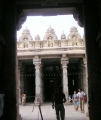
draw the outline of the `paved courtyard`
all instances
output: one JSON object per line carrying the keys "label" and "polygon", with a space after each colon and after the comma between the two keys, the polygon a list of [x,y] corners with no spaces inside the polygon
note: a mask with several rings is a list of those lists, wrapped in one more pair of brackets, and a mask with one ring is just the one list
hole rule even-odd
{"label": "paved courtyard", "polygon": [[[33,104],[28,104],[25,106],[20,105],[19,109],[20,107],[20,112],[22,119],[23,120],[41,120],[40,113],[38,107],[39,106],[34,106],[34,110],[33,108]],[[81,113],[80,110],[76,111],[74,110],[73,105],[65,105],[65,120],[88,120],[88,116],[87,118],[85,113]],[[43,120],[56,120],[55,110],[53,108],[52,110],[51,104],[45,104],[41,106],[42,113],[43,117]],[[86,105],[85,106],[86,108]]]}

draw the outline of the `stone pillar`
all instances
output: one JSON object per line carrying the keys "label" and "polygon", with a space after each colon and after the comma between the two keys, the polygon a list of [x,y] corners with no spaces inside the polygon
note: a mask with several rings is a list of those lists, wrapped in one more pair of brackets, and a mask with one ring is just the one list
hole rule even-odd
{"label": "stone pillar", "polygon": [[19,61],[18,64],[18,72],[17,77],[18,75],[18,81],[17,79],[18,83],[18,85],[19,97],[18,95],[19,99],[19,104],[21,104],[21,88],[20,77],[20,73],[21,65],[22,65]]}
{"label": "stone pillar", "polygon": [[83,58],[83,62],[82,66],[83,72],[83,78],[84,90],[85,94],[86,92],[87,98],[87,107],[85,107],[85,112],[88,117],[88,111],[89,113],[88,106],[88,85],[87,72],[87,65],[86,58]]}
{"label": "stone pillar", "polygon": [[68,76],[67,65],[69,62],[68,61],[68,57],[67,59],[66,55],[62,55],[61,62],[63,70],[62,77],[63,75],[63,91],[65,94],[67,99],[67,103],[68,103],[68,99],[69,95],[68,90]]}
{"label": "stone pillar", "polygon": [[100,120],[101,118],[101,111],[100,113],[101,109],[101,94],[99,94],[99,91],[101,91],[101,72],[100,74],[101,68],[101,62],[100,49],[98,47],[97,39],[99,31],[101,30],[100,23],[101,19],[99,13],[100,15],[101,11],[99,8],[99,7],[101,8],[101,2],[98,7],[98,1],[93,0],[91,1],[83,0],[84,17],[85,25],[84,23],[85,31],[85,40],[86,46],[87,62],[88,78],[88,94],[89,110],[89,114],[90,120]]}
{"label": "stone pillar", "polygon": [[24,94],[24,68],[23,64],[20,68],[20,86],[21,94]]}
{"label": "stone pillar", "polygon": [[42,63],[40,67],[41,75],[41,83],[42,95],[42,104],[44,100],[44,96],[43,92],[44,94],[43,87],[44,87],[43,84],[43,66]]}
{"label": "stone pillar", "polygon": [[17,120],[21,120],[21,115],[19,113],[19,103],[21,103],[21,97],[20,96],[22,95],[19,95],[20,90],[19,85],[20,78],[19,69],[19,63],[17,59],[16,64],[16,73],[17,71],[16,75],[17,73],[16,78],[16,91],[17,103],[16,102],[17,106]]}
{"label": "stone pillar", "polygon": [[42,89],[41,76],[41,61],[39,57],[37,56],[35,56],[34,60],[33,58],[33,63],[35,66],[35,102],[36,106],[37,104],[41,104],[42,102]]}
{"label": "stone pillar", "polygon": [[87,94],[87,87],[88,89],[87,82],[86,69],[86,63],[84,59],[83,60],[82,68],[83,74],[83,89],[86,94]]}

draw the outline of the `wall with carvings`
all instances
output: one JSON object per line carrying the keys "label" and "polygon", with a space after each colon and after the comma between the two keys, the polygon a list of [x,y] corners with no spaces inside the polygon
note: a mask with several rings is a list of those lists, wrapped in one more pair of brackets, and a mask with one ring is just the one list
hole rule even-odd
{"label": "wall with carvings", "polygon": [[40,36],[38,35],[35,36],[35,38],[34,40],[30,34],[30,32],[26,27],[23,31],[22,34],[17,42],[17,50],[20,50],[26,48],[28,49],[33,48],[40,48],[38,49],[49,48],[47,49],[53,48],[53,49],[58,47],[59,48],[70,47],[68,46],[75,47],[73,46],[78,47],[84,47],[85,45],[84,38],[82,38],[80,34],[79,35],[78,31],[76,27],[71,27],[70,32],[67,36],[67,39],[66,36],[63,32],[61,35],[61,39],[57,39],[57,35],[55,33],[54,29],[50,26],[47,30],[43,38],[43,40],[40,40]]}

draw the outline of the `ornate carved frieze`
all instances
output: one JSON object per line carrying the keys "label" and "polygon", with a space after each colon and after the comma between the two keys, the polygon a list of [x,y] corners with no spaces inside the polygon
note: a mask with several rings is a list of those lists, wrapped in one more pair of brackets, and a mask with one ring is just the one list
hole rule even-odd
{"label": "ornate carved frieze", "polygon": [[23,30],[22,34],[18,41],[17,42],[17,51],[18,53],[25,52],[35,52],[33,53],[38,52],[56,51],[61,51],[76,50],[85,50],[85,47],[84,38],[82,38],[80,34],[79,35],[78,31],[76,27],[71,27],[70,32],[67,37],[67,38],[66,40],[64,35],[64,37],[62,36],[63,39],[57,39],[57,35],[56,37],[54,30],[51,26],[48,28],[43,40],[40,40],[40,36],[38,35],[36,35],[35,40],[33,40],[31,34],[30,36],[30,32],[27,28]]}
{"label": "ornate carved frieze", "polygon": [[53,45],[53,47],[60,47],[59,42],[61,41],[57,40],[54,40]]}
{"label": "ornate carved frieze", "polygon": [[55,49],[52,48],[48,49],[50,48],[46,48],[40,49],[42,48],[34,49],[18,49],[17,53],[19,54],[19,52],[21,56],[21,52],[24,56],[24,53],[29,53],[27,52],[31,53],[35,53],[33,54],[38,53],[42,54],[42,52],[46,52],[44,53],[51,52],[49,53],[54,52],[58,51],[56,52],[62,51],[60,52],[66,51],[66,52],[70,51],[75,53],[76,52],[77,54],[77,50],[79,54],[79,51],[85,51],[85,47],[68,47],[64,48],[58,47],[60,48],[53,48]]}
{"label": "ornate carved frieze", "polygon": [[61,47],[65,47],[69,45],[68,44],[67,40],[62,40],[60,41],[61,43]]}
{"label": "ornate carved frieze", "polygon": [[40,41],[36,41],[34,42],[35,48],[41,48],[40,45]]}

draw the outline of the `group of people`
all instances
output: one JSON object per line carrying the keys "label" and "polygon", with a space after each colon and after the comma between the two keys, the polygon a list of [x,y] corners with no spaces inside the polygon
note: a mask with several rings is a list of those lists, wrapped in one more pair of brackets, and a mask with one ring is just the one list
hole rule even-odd
{"label": "group of people", "polygon": [[83,89],[78,89],[78,93],[77,94],[75,90],[74,93],[72,97],[72,100],[74,104],[74,108],[77,112],[79,105],[81,110],[82,114],[84,111],[84,104],[86,100],[86,95],[84,91],[81,90]]}
{"label": "group of people", "polygon": [[[55,108],[57,120],[60,120],[61,117],[61,120],[64,120],[65,118],[65,113],[64,104],[62,104],[66,102],[66,97],[64,93],[62,91],[63,87],[61,86],[59,86],[58,89],[59,90],[55,93],[54,93],[52,101],[52,108],[54,109]],[[73,101],[75,110],[78,110],[79,104],[80,106],[81,112],[84,112],[84,103],[85,99],[84,99],[86,95],[82,90],[83,89],[78,89],[78,93],[77,94],[75,90],[74,93],[71,99]]]}

